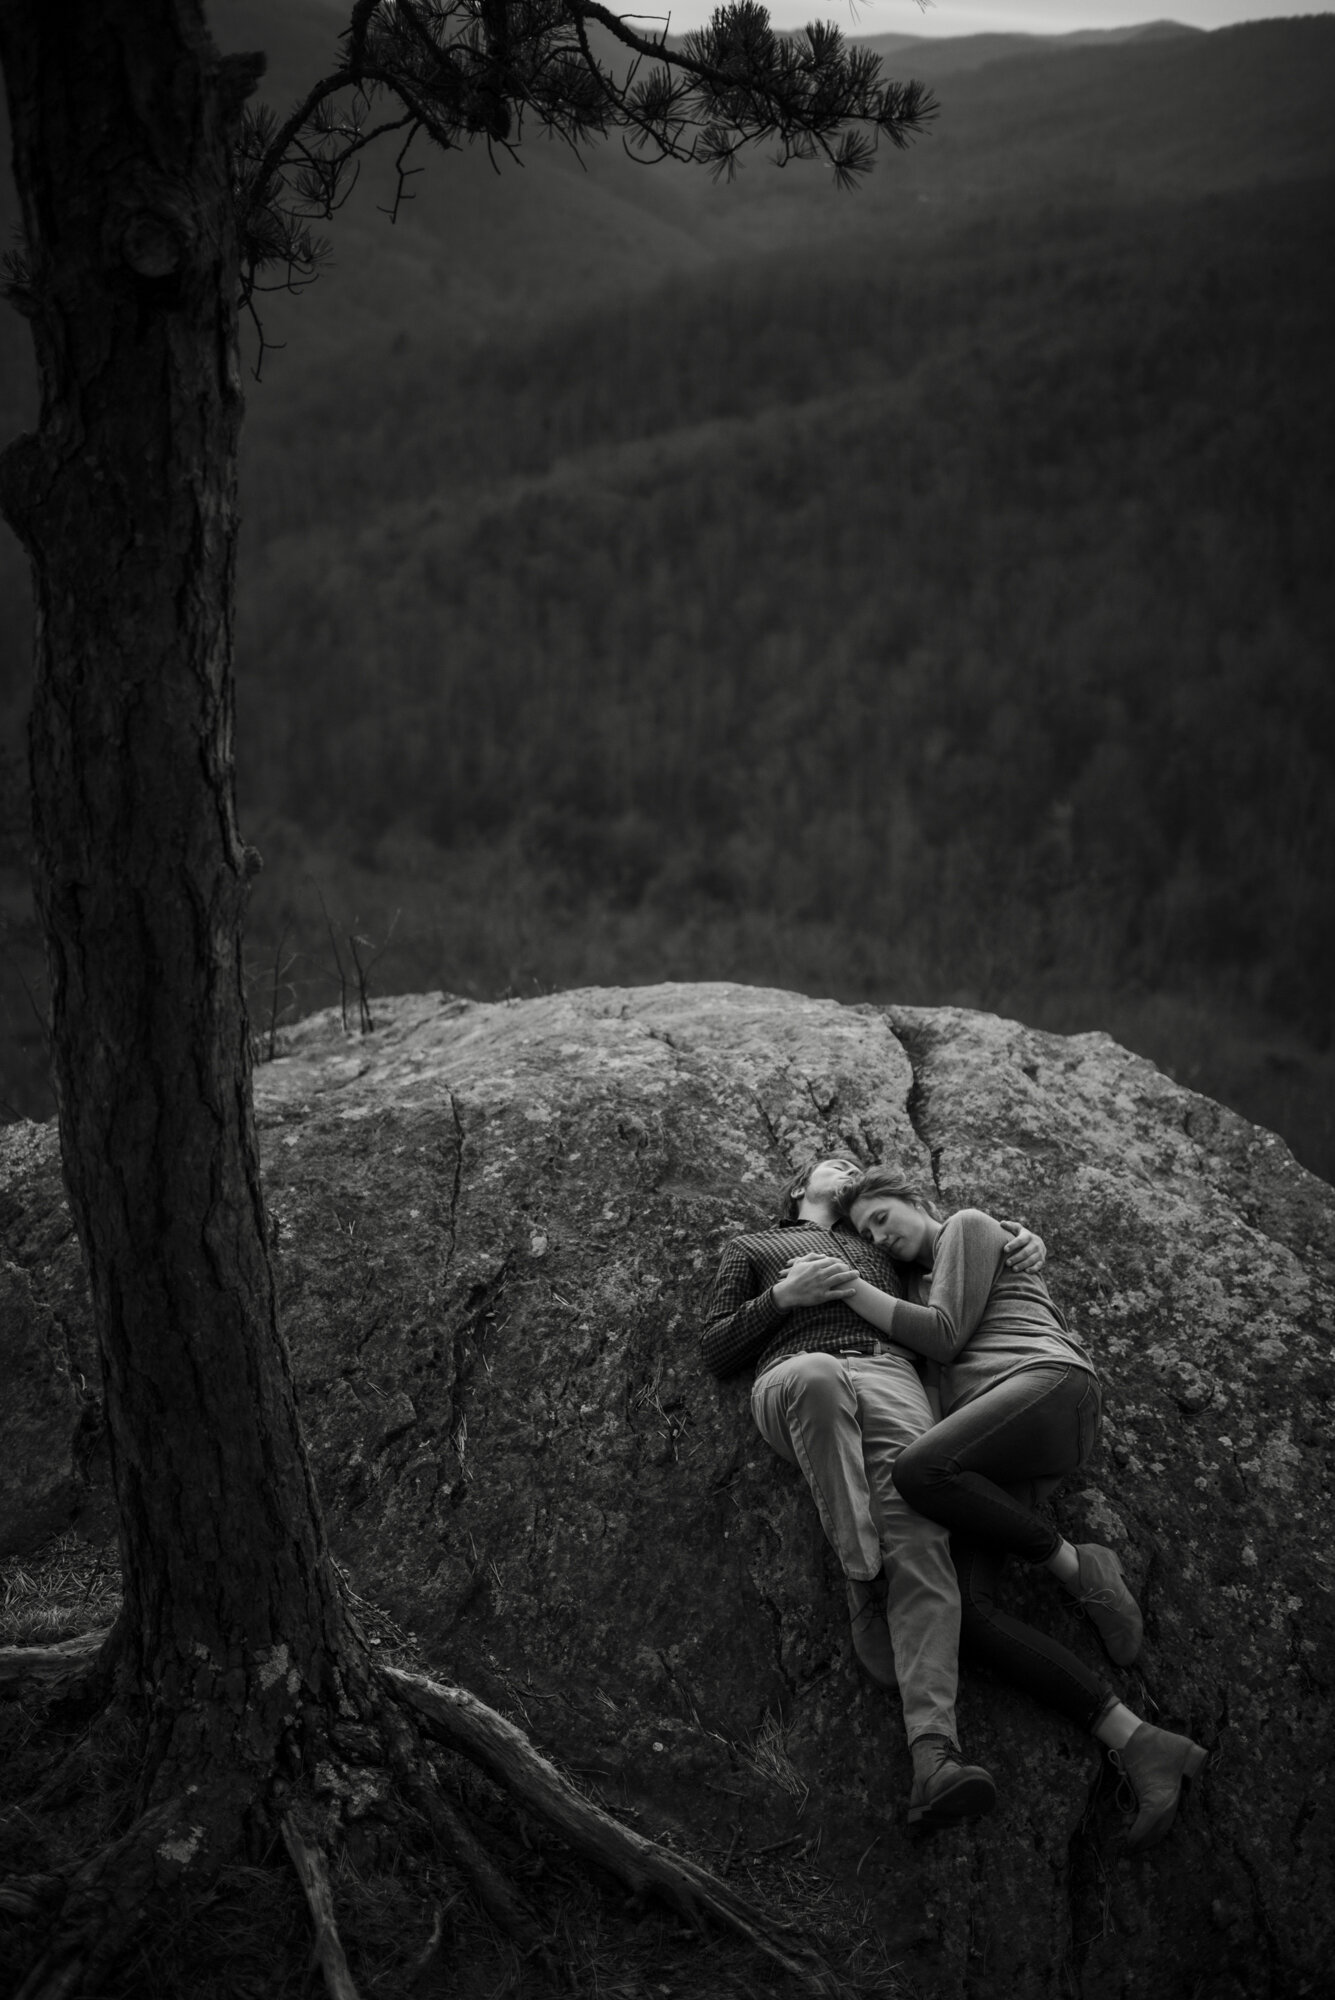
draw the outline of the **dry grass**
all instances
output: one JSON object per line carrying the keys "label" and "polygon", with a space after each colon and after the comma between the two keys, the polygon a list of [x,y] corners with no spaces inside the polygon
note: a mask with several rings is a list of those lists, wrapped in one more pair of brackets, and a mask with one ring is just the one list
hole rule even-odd
{"label": "dry grass", "polygon": [[790,1730],[776,1715],[768,1713],[743,1755],[745,1761],[755,1774],[797,1800],[799,1813],[804,1809],[810,1789],[793,1762],[788,1749]]}
{"label": "dry grass", "polygon": [[55,1643],[112,1623],[121,1603],[119,1560],[114,1540],[95,1547],[72,1532],[57,1537],[30,1554],[0,1563],[0,1646]]}

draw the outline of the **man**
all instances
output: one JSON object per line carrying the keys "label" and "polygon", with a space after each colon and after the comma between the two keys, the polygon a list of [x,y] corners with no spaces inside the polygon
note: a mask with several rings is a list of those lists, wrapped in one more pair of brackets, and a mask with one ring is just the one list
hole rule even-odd
{"label": "man", "polygon": [[[705,1364],[720,1378],[755,1363],[751,1405],[756,1424],[772,1449],[803,1472],[845,1576],[855,1652],[866,1670],[885,1686],[898,1684],[914,1775],[908,1810],[909,1825],[925,1830],[983,1814],[996,1802],[990,1774],[961,1759],[955,1714],[960,1604],[947,1530],[910,1510],[893,1485],[892,1469],[899,1452],[932,1425],[935,1416],[911,1352],[883,1339],[844,1301],[858,1278],[902,1296],[904,1287],[892,1259],[851,1232],[838,1216],[836,1197],[862,1167],[850,1158],[830,1157],[807,1163],[788,1186],[783,1219],[775,1227],[736,1237],[725,1247],[708,1303],[701,1344]],[[1009,1255],[1043,1261],[1040,1242],[1018,1228]]]}

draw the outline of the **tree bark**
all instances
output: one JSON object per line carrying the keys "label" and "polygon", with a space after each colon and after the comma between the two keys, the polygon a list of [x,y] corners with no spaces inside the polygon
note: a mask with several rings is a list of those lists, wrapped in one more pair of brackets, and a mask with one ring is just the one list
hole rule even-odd
{"label": "tree bark", "polygon": [[217,57],[197,0],[0,0],[0,35],[31,274],[22,303],[32,322],[42,389],[40,430],[11,449],[0,469],[0,503],[32,556],[37,612],[36,677],[30,740],[38,903],[49,956],[55,1077],[64,1173],[92,1290],[104,1375],[124,1571],[125,1609],[117,1632],[154,1715],[151,1798],[168,1796],[202,1760],[266,1757],[303,1701],[328,1702],[359,1647],[347,1626],[296,1418],[291,1372],[277,1323],[251,1106],[249,1041],[241,977],[241,924],[251,860],[236,830],[233,777],[233,585],[240,392],[236,331],[237,255],[229,144],[250,68]]}

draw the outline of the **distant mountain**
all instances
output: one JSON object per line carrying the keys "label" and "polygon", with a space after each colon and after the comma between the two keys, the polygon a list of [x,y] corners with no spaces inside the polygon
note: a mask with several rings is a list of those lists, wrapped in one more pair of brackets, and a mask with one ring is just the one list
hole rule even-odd
{"label": "distant mountain", "polygon": [[[387,158],[368,159],[361,187],[328,229],[335,261],[313,290],[296,300],[278,294],[265,301],[266,333],[285,350],[267,357],[265,384],[251,391],[246,466],[306,453],[331,436],[365,436],[367,450],[387,448],[378,386],[411,368],[529,343],[545,325],[715,272],[726,287],[751,262],[846,247],[850,258],[911,258],[953,224],[1016,227],[1023,218],[1078,201],[1177,200],[1259,185],[1315,179],[1335,171],[1335,124],[1328,112],[1335,75],[1335,19],[1315,16],[1203,34],[1162,22],[1137,30],[1060,37],[868,38],[880,50],[910,51],[928,81],[941,77],[941,116],[930,134],[902,156],[886,151],[866,185],[846,196],[815,166],[777,173],[758,155],[726,186],[689,167],[636,165],[617,144],[588,148],[582,160],[537,135],[497,171],[480,148],[442,156],[423,147],[410,201],[392,227],[386,217],[392,185]],[[281,109],[329,62],[347,0],[214,0],[209,15],[222,48],[265,48],[270,62],[263,93]],[[33,411],[30,351],[22,322],[0,314],[0,429],[13,433]],[[19,619],[0,642],[0,711],[25,666]],[[25,571],[14,543],[0,555],[0,591],[23,592]],[[12,193],[0,189],[0,233],[13,217]]]}
{"label": "distant mountain", "polygon": [[[277,336],[301,347],[303,378],[320,351],[360,344],[375,326],[466,341],[525,333],[542,319],[704,268],[839,239],[875,252],[890,237],[919,228],[922,209],[968,214],[1001,200],[1008,208],[1071,200],[1084,191],[1167,199],[1325,174],[1335,162],[1329,99],[1335,72],[1335,20],[1319,18],[1208,34],[1190,31],[1051,38],[965,38],[974,51],[1009,47],[972,67],[935,72],[953,44],[924,40],[912,46],[926,82],[940,80],[941,112],[932,132],[902,156],[886,151],[866,185],[846,196],[815,166],[775,173],[759,154],[726,186],[689,167],[637,165],[618,144],[589,147],[582,160],[537,135],[497,172],[479,149],[442,158],[423,149],[412,201],[391,229],[380,211],[390,201],[385,162],[369,163],[364,188],[329,230],[339,268],[293,312],[280,300],[273,315]],[[229,0],[215,9],[219,38],[232,47],[258,40],[271,48],[273,83],[314,72],[338,12],[331,0],[296,0],[279,14],[252,0]]]}
{"label": "distant mountain", "polygon": [[1061,35],[1014,33],[985,33],[963,36],[929,36],[898,34],[849,37],[880,55],[890,74],[901,70],[928,81],[975,70],[998,60],[1039,56],[1083,46],[1101,46],[1199,36],[1203,31],[1168,20],[1122,28],[1081,30]]}
{"label": "distant mountain", "polygon": [[[571,293],[603,292],[668,271],[819,238],[877,236],[916,203],[975,203],[981,198],[1066,199],[1076,187],[1100,183],[1166,198],[1326,173],[1335,161],[1335,123],[1328,114],[1335,69],[1335,19],[1312,17],[1205,33],[1167,22],[1132,30],[1084,31],[1070,36],[868,37],[867,45],[939,88],[942,110],[932,132],[902,156],[886,151],[869,181],[851,197],[841,196],[818,166],[771,172],[761,152],[745,163],[733,185],[718,186],[690,167],[638,165],[617,144],[587,148],[583,163],[537,136],[522,151],[523,166],[492,171],[482,154],[435,160],[415,184],[417,200],[401,229],[450,250],[451,282],[477,311],[493,285],[510,304],[506,275],[523,265],[525,305],[538,312]],[[228,0],[214,8],[219,38],[234,47],[256,40],[270,48],[274,83],[316,68],[315,54],[340,16],[338,0],[296,0],[278,16],[256,0]],[[337,245],[368,237],[381,226],[372,202],[362,200],[330,231]]]}
{"label": "distant mountain", "polygon": [[[241,808],[267,863],[251,907],[257,953],[285,934],[313,966],[326,948],[309,881],[372,930],[401,904],[393,978],[485,994],[613,978],[740,976],[854,997],[964,998],[1058,1028],[1101,1024],[1267,1123],[1307,1119],[1306,1158],[1335,1161],[1335,1129],[1300,1061],[1283,1107],[1209,1067],[1225,1013],[1327,1039],[1335,969],[1335,726],[1330,679],[1335,224],[1335,19],[1318,16],[1203,34],[1175,27],[1069,37],[872,38],[942,100],[932,132],[848,195],[816,167],[777,172],[758,154],[729,186],[684,166],[639,167],[614,143],[574,155],[535,136],[494,172],[484,150],[421,154],[411,200],[391,227],[389,162],[368,159],[363,185],[328,229],[335,261],[309,293],[263,301],[271,352],[247,396],[238,628]],[[222,47],[269,49],[267,95],[280,108],[327,63],[346,0],[219,0],[211,11]],[[32,408],[25,330],[0,315],[0,423]],[[18,614],[0,623],[0,722],[17,718],[26,663]],[[27,584],[16,544],[0,551],[0,596],[18,604]]]}

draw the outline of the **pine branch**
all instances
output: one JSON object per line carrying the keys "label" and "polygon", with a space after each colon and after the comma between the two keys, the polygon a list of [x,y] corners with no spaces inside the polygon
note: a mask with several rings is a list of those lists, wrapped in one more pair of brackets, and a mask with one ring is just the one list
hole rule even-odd
{"label": "pine branch", "polygon": [[[719,8],[707,27],[686,36],[680,48],[639,32],[599,0],[357,0],[341,38],[342,56],[281,122],[264,108],[245,116],[238,152],[237,187],[243,249],[243,295],[249,302],[261,267],[278,264],[293,284],[313,276],[323,248],[306,225],[332,215],[351,191],[348,176],[356,157],[381,136],[406,129],[449,151],[475,138],[510,147],[527,114],[575,146],[619,127],[630,156],[646,161],[673,158],[731,176],[746,148],[777,140],[779,164],[823,157],[840,187],[851,187],[871,169],[881,137],[900,149],[930,125],[938,106],[922,85],[883,80],[879,58],[869,49],[851,49],[834,25],[812,24],[799,38],[777,35],[765,8],[749,0]],[[594,24],[634,60],[615,74],[589,39]],[[372,106],[384,95],[397,109],[376,122]],[[351,107],[336,117],[333,107],[341,99]]]}

